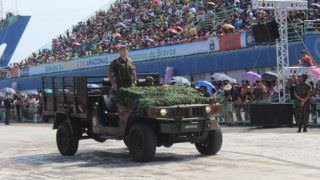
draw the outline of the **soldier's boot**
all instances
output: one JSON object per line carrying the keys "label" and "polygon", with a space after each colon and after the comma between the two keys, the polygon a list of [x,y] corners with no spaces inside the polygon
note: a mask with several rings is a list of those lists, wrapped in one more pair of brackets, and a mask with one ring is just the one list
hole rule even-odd
{"label": "soldier's boot", "polygon": [[308,126],[304,126],[303,131],[304,132],[308,132],[307,127]]}
{"label": "soldier's boot", "polygon": [[301,130],[302,128],[300,124],[297,132],[297,133],[301,133]]}

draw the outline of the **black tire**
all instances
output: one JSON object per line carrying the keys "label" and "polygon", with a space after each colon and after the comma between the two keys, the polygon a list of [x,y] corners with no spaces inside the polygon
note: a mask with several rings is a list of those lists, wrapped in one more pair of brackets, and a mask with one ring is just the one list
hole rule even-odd
{"label": "black tire", "polygon": [[223,139],[222,132],[220,128],[219,129],[213,130],[209,132],[207,137],[205,141],[203,142],[196,143],[195,145],[198,151],[203,155],[214,155],[220,151],[222,145]]}
{"label": "black tire", "polygon": [[79,138],[78,134],[76,130],[72,130],[69,124],[65,122],[61,124],[60,125],[57,131],[56,138],[57,146],[60,153],[64,156],[72,156],[77,152],[79,144]]}
{"label": "black tire", "polygon": [[128,142],[128,148],[131,156],[135,162],[149,162],[153,159],[154,155],[155,155],[157,142],[155,133],[153,129],[149,126],[144,124],[134,124],[130,129],[128,136],[129,141]]}

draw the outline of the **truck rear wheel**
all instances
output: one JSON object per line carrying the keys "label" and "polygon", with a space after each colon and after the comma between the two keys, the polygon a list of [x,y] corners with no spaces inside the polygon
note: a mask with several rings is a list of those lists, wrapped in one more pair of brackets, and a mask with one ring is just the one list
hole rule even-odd
{"label": "truck rear wheel", "polygon": [[213,155],[219,152],[221,148],[223,140],[222,133],[221,129],[219,128],[220,129],[213,130],[209,132],[207,137],[205,141],[203,142],[196,143],[195,145],[198,151],[203,155]]}
{"label": "truck rear wheel", "polygon": [[73,131],[68,123],[65,122],[61,124],[60,125],[57,131],[56,138],[57,146],[59,150],[60,153],[65,156],[72,156],[77,152],[79,143],[79,138],[75,132],[76,130]]}
{"label": "truck rear wheel", "polygon": [[149,126],[144,124],[137,124],[132,126],[129,132],[128,137],[129,141],[128,142],[128,148],[131,155],[134,161],[139,162],[148,162],[152,160],[154,156],[155,155],[157,142],[155,133],[153,129]]}

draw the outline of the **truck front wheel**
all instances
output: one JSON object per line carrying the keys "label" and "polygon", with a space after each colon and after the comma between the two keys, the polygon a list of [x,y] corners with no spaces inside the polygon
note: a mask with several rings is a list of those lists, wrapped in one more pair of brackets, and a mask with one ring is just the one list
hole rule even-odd
{"label": "truck front wheel", "polygon": [[206,137],[205,141],[196,143],[195,145],[198,151],[203,155],[214,155],[220,151],[222,144],[223,141],[222,132],[220,128],[219,129],[213,130],[209,132],[207,138]]}
{"label": "truck front wheel", "polygon": [[155,133],[153,129],[149,126],[144,124],[134,124],[130,129],[128,136],[129,141],[128,142],[128,147],[130,154],[135,162],[148,162],[152,160],[154,156],[155,155],[157,142]]}
{"label": "truck front wheel", "polygon": [[79,143],[79,138],[76,133],[74,129],[73,132],[69,124],[65,122],[61,124],[60,124],[57,131],[56,138],[57,146],[59,150],[60,153],[65,156],[72,156],[77,152]]}

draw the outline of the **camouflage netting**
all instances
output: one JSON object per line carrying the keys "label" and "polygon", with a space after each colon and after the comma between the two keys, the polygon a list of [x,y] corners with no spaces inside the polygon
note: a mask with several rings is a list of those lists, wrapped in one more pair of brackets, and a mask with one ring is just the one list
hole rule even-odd
{"label": "camouflage netting", "polygon": [[201,97],[196,89],[185,87],[172,86],[170,87],[140,87],[124,88],[120,89],[117,95],[117,99],[119,104],[127,107],[136,108],[140,111],[145,111],[148,107],[157,106],[166,106],[186,104],[205,104],[210,103],[210,98]]}

